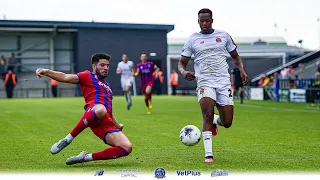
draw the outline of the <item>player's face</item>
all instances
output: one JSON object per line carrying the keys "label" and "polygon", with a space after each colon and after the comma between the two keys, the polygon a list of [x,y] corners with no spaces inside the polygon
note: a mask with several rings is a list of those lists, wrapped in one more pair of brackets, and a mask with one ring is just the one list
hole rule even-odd
{"label": "player's face", "polygon": [[213,20],[210,14],[208,13],[202,13],[198,15],[198,21],[200,28],[203,33],[211,33],[212,31],[212,26]]}
{"label": "player's face", "polygon": [[128,61],[128,56],[125,54],[123,56],[122,54],[122,59],[125,63],[126,62]]}
{"label": "player's face", "polygon": [[97,64],[93,64],[93,69],[95,73],[96,74],[102,78],[106,78],[108,74],[109,68],[109,60],[104,59],[100,59],[98,63]]}
{"label": "player's face", "polygon": [[142,54],[140,58],[143,63],[144,61],[144,64],[147,60],[147,56],[144,54]]}

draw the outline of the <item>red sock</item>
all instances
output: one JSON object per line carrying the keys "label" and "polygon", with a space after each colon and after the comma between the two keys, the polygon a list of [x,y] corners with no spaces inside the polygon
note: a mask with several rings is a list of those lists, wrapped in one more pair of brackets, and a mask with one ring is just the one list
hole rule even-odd
{"label": "red sock", "polygon": [[146,106],[148,109],[149,105],[148,96],[146,94],[145,96],[145,100],[144,98]]}
{"label": "red sock", "polygon": [[78,123],[71,132],[71,136],[75,137],[82,132],[85,128],[96,125],[99,123],[99,120],[97,116],[96,115],[94,110],[89,110],[91,111],[86,112],[83,116],[79,121]]}
{"label": "red sock", "polygon": [[127,156],[129,153],[123,148],[119,146],[114,147],[110,148],[109,148],[99,152],[92,153],[92,156],[93,160],[103,160],[114,159],[119,158],[123,156]]}

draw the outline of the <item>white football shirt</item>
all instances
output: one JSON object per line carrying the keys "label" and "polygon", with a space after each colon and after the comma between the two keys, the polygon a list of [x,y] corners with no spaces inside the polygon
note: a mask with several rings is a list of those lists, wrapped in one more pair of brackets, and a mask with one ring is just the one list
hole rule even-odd
{"label": "white football shirt", "polygon": [[132,70],[134,67],[134,63],[131,61],[127,61],[125,64],[122,60],[121,62],[119,62],[117,67],[117,71],[122,71],[121,76],[121,81],[125,81],[133,79],[132,78]]}
{"label": "white football shirt", "polygon": [[190,36],[188,40],[185,44],[182,51],[181,55],[189,58],[194,54],[194,66],[195,74],[197,82],[197,87],[206,87],[221,88],[230,83],[230,75],[228,71],[229,67],[226,60],[230,52],[234,51],[237,47],[228,33],[224,31],[218,30],[214,30],[214,32],[210,34],[195,33]]}

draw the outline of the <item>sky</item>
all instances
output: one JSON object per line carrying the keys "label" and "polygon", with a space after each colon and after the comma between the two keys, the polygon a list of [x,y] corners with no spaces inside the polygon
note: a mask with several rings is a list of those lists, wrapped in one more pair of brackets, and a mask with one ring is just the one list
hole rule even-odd
{"label": "sky", "polygon": [[[5,17],[9,20],[41,20],[86,21],[104,22],[127,23],[160,24],[170,24],[175,25],[175,30],[168,34],[168,38],[186,38],[194,32],[198,32],[199,28],[197,21],[197,13],[202,8],[208,8],[212,10],[214,19],[213,28],[227,31],[231,36],[235,37],[258,36],[256,37],[271,36],[283,36],[289,45],[298,45],[297,40],[303,39],[303,47],[314,50],[320,49],[320,24],[317,20],[320,16],[320,0],[219,0],[117,0],[0,0],[0,20]],[[277,28],[273,27],[277,23]]]}

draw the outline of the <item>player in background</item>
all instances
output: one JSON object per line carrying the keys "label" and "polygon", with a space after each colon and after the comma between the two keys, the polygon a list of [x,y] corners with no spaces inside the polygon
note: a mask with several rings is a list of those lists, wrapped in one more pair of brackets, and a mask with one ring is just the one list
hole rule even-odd
{"label": "player in background", "polygon": [[[152,62],[147,60],[147,58],[148,58],[146,53],[141,53],[141,58],[140,56],[141,61],[142,62],[136,65],[136,69],[135,76],[139,76],[140,74],[141,80],[141,88],[143,93],[145,97],[145,104],[147,108],[147,114],[151,114],[152,104],[152,89],[154,82],[153,71],[158,71],[158,69],[156,65]],[[156,75],[158,74],[157,72]]]}
{"label": "player in background", "polygon": [[131,93],[131,89],[133,81],[134,69],[134,64],[133,62],[128,60],[128,56],[125,52],[122,56],[122,61],[118,63],[116,74],[121,74],[121,83],[122,89],[124,93],[125,98],[126,98],[127,107],[128,111],[132,105]]}
{"label": "player in background", "polygon": [[[197,33],[192,34],[184,46],[181,54],[181,58],[178,64],[179,70],[186,80],[193,81],[195,78],[197,82],[197,94],[201,109],[203,118],[203,128],[202,130],[205,153],[205,162],[213,162],[212,143],[212,135],[216,135],[217,131],[217,125],[223,126],[228,129],[232,125],[233,115],[233,101],[231,88],[230,75],[228,71],[229,67],[226,61],[228,52],[234,60],[236,65],[239,69],[244,84],[246,85],[248,81],[248,78],[244,70],[242,61],[236,50],[236,46],[229,34],[224,31],[212,29],[212,25],[213,21],[212,16],[212,11],[208,9],[201,9],[198,13],[198,21],[201,31]],[[194,66],[195,72],[186,71],[186,67],[192,55],[194,55]],[[214,114],[214,108],[215,104],[217,108],[220,116]]]}
{"label": "player in background", "polygon": [[84,107],[85,113],[78,123],[68,135],[53,145],[50,150],[52,154],[56,154],[70,144],[74,138],[75,138],[85,129],[89,127],[95,135],[101,139],[106,144],[107,144],[113,147],[101,151],[90,154],[83,150],[78,156],[74,156],[67,159],[66,164],[69,165],[91,161],[114,159],[129,155],[133,149],[130,141],[122,132],[123,125],[118,123],[113,114],[112,109],[112,92],[110,86],[104,79],[108,75],[110,60],[111,56],[103,53],[96,53],[98,54],[93,54],[91,59],[93,72],[91,72],[86,70],[77,74],[66,74],[62,72],[55,71],[48,69],[44,69],[40,68],[36,70],[36,74],[39,78],[46,76],[60,82],[75,84],[79,84],[83,94],[86,104]]}
{"label": "player in background", "polygon": [[240,70],[238,68],[234,68],[231,72],[231,81],[232,85],[234,88],[234,93],[232,94],[239,96],[240,94],[240,103],[243,104],[243,96],[244,98],[243,91],[243,81],[240,74]]}

